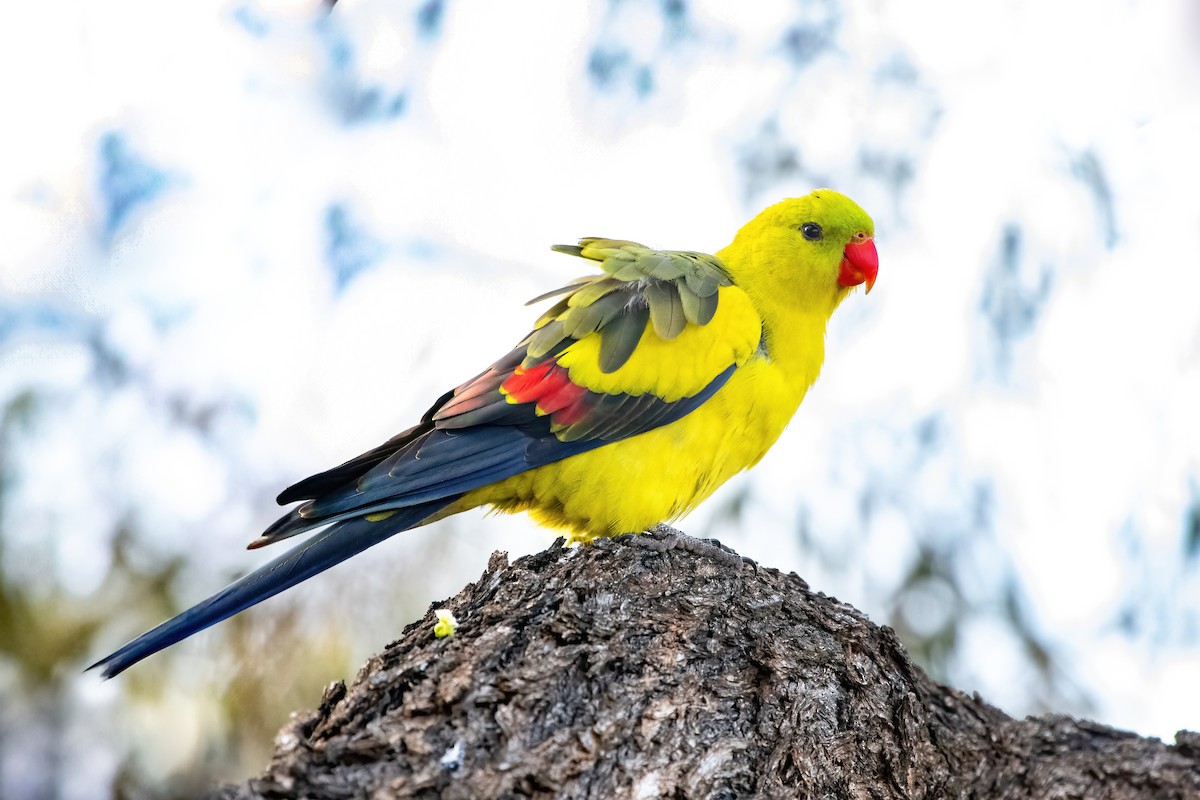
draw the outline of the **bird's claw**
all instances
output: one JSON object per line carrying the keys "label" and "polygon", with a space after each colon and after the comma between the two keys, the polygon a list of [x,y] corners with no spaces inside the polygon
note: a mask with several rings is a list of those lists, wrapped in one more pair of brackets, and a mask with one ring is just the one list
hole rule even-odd
{"label": "bird's claw", "polygon": [[640,534],[625,534],[615,538],[619,541],[623,541],[661,553],[677,549],[697,555],[706,556],[724,565],[741,568],[745,560],[738,554],[715,539],[701,539],[689,535],[664,523],[660,523]]}

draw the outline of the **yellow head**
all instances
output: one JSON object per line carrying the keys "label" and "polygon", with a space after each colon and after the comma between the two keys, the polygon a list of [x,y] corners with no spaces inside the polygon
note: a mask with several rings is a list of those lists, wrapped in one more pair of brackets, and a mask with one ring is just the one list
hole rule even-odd
{"label": "yellow head", "polygon": [[878,273],[878,257],[873,240],[874,228],[872,220],[860,206],[844,195],[829,189],[818,189],[803,197],[787,199],[765,209],[739,231],[733,242],[719,254],[727,266],[735,283],[759,299],[778,299],[796,307],[827,308],[830,314],[854,285],[865,284],[869,293]]}

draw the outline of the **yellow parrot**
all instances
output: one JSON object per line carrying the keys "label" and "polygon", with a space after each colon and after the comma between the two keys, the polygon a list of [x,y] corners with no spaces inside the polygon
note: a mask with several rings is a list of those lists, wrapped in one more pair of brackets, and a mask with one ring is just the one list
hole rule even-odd
{"label": "yellow parrot", "polygon": [[833,190],[823,189],[770,206],[745,225],[719,254],[654,250],[630,241],[589,238],[554,250],[591,260],[600,270],[529,302],[560,297],[522,342],[486,370],[438,399],[417,425],[344,464],[300,481],[278,495],[280,505],[302,501],[249,545],[252,549],[321,527],[324,531],[94,664],[109,678],[144,658],[272,596],[396,534],[479,505],[507,512],[523,511],[579,540],[643,531],[688,512],[733,475],[756,464],[782,433],[821,369],[827,320],[855,285],[873,286],[879,269],[872,220],[855,202]]}

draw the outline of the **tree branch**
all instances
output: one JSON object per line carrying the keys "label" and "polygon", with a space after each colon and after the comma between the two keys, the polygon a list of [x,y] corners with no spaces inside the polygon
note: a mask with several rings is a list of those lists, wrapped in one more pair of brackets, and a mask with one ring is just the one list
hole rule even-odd
{"label": "tree branch", "polygon": [[509,565],[503,553],[494,554],[482,578],[439,607],[452,609],[462,626],[452,638],[435,639],[433,613],[406,628],[400,640],[367,662],[352,685],[332,684],[317,710],[295,716],[279,735],[275,756],[263,776],[219,792],[222,798],[444,797],[683,798],[786,797],[875,798],[1200,798],[1200,734],[1180,732],[1175,746],[1061,715],[1015,720],[985,702],[934,682],[910,661],[892,630],[875,626],[850,606],[810,590],[802,579],[673,544],[657,534],[568,549],[557,546]]}

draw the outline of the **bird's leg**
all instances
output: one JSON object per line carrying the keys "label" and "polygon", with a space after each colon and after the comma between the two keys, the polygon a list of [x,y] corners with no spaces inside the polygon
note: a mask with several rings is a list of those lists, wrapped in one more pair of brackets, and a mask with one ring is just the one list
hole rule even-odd
{"label": "bird's leg", "polygon": [[709,557],[723,564],[740,568],[744,559],[738,554],[715,539],[701,539],[689,535],[664,523],[660,523],[640,534],[626,534],[615,538],[635,545],[645,547],[660,553],[676,549],[695,554]]}

